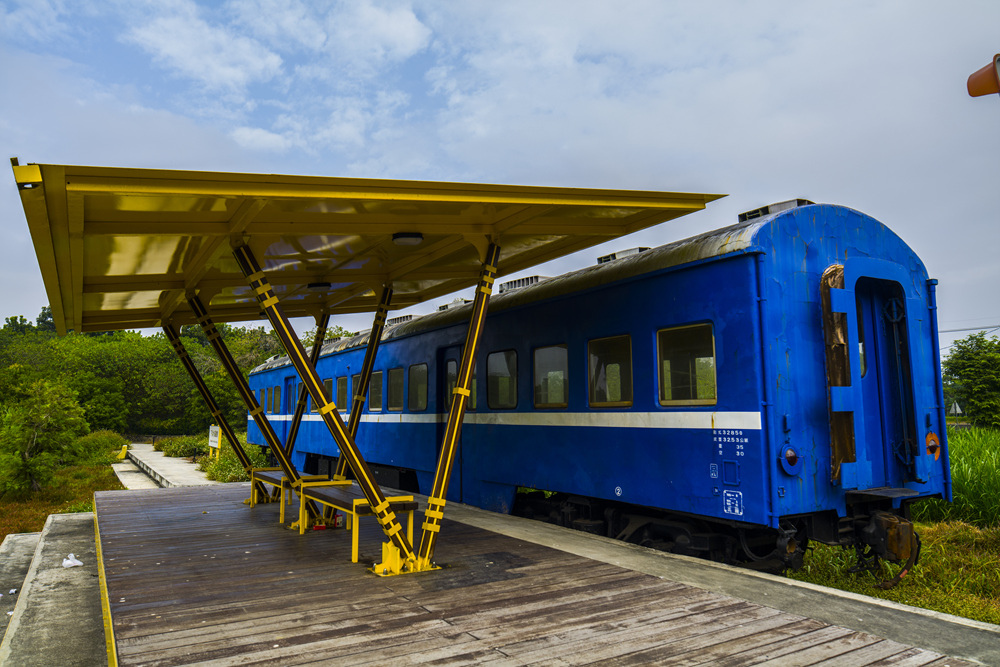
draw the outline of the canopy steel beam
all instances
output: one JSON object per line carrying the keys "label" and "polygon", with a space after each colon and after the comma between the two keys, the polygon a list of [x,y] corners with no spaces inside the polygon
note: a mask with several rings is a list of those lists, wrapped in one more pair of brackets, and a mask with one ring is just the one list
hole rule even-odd
{"label": "canopy steel beam", "polygon": [[[293,453],[298,430],[306,409],[308,393],[304,384],[300,388],[296,409],[286,437],[285,454],[290,459]],[[317,328],[312,348],[310,352],[310,362],[315,366],[318,361],[324,342],[329,321],[330,315],[326,313],[317,318]]]}
{"label": "canopy steel beam", "polygon": [[196,386],[211,414],[218,424],[220,429],[225,436],[248,476],[252,473],[252,463],[239,441],[186,350],[174,325],[167,324],[162,327],[165,334],[182,364]]}
{"label": "canopy steel beam", "polygon": [[321,380],[314,367],[309,361],[302,345],[280,307],[269,282],[249,246],[245,244],[238,244],[232,252],[260,305],[283,345],[291,361],[339,448],[342,456],[346,456],[359,485],[390,543],[383,544],[383,565],[376,566],[375,571],[390,570],[394,573],[414,569],[416,559],[412,546],[368,466],[339,416],[335,403],[326,396]]}
{"label": "canopy steel beam", "polygon": [[[367,397],[375,359],[384,328],[393,291],[390,285],[385,285],[376,312],[360,374],[358,392],[353,398],[353,402],[347,428],[349,436],[352,440],[356,439],[358,428],[360,423],[362,410]],[[342,479],[346,477],[347,461],[343,455],[338,458],[334,479]]]}
{"label": "canopy steel beam", "polygon": [[500,249],[496,243],[489,243],[475,295],[472,314],[466,336],[462,359],[453,391],[453,397],[430,496],[423,525],[417,561],[417,569],[424,570],[433,568],[432,560],[439,531],[454,459],[468,400],[471,394],[470,387],[476,355],[485,321],[489,300],[497,274]]}

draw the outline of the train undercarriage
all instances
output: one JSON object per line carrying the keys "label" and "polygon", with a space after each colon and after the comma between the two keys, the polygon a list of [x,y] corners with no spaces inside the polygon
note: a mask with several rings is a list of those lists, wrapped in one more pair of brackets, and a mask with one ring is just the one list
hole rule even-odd
{"label": "train undercarriage", "polygon": [[672,553],[704,558],[715,561],[773,573],[799,569],[802,565],[810,540],[856,550],[857,563],[851,572],[871,572],[877,576],[884,572],[883,563],[899,564],[896,574],[879,582],[881,588],[892,588],[917,564],[921,541],[908,517],[907,505],[903,505],[902,516],[880,502],[857,503],[850,506],[848,517],[838,517],[832,512],[783,518],[779,530],[737,522],[714,521],[679,513],[669,513],[639,506],[572,495],[531,490],[519,492],[511,514],[543,521]]}

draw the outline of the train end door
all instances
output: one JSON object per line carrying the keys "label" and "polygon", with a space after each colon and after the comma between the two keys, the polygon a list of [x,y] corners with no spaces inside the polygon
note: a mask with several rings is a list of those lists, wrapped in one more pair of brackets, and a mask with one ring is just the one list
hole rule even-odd
{"label": "train end door", "polygon": [[831,423],[832,481],[845,490],[903,489],[908,482],[926,483],[931,465],[920,448],[911,368],[913,343],[918,332],[914,316],[927,306],[918,295],[908,294],[903,286],[912,282],[903,267],[887,261],[869,258],[857,258],[829,268],[824,275],[821,292],[824,312],[824,328]]}

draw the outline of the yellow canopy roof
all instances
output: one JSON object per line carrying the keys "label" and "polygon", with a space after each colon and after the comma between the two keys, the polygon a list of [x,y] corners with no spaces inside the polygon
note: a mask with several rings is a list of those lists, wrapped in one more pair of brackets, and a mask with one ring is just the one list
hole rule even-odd
{"label": "yellow canopy roof", "polygon": [[231,240],[247,239],[289,317],[374,311],[382,284],[393,284],[393,308],[402,308],[476,284],[480,267],[480,253],[491,238],[501,245],[501,276],[701,209],[721,195],[541,187],[49,165],[17,165],[13,168],[58,332],[97,331],[195,323],[183,297],[188,290],[198,292],[216,322],[259,320],[260,310],[231,253]]}

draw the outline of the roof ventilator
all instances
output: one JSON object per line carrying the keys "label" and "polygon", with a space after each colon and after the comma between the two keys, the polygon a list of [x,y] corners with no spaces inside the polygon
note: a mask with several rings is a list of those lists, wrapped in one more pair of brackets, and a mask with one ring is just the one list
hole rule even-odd
{"label": "roof ventilator", "polygon": [[776,203],[756,209],[744,212],[739,214],[738,219],[740,223],[757,218],[774,214],[802,206],[811,205],[815,203],[809,200],[801,199],[794,199]]}
{"label": "roof ventilator", "polygon": [[618,259],[620,259],[644,252],[650,249],[649,247],[638,247],[619,251],[607,255],[598,257],[597,262],[598,265],[603,264]]}

